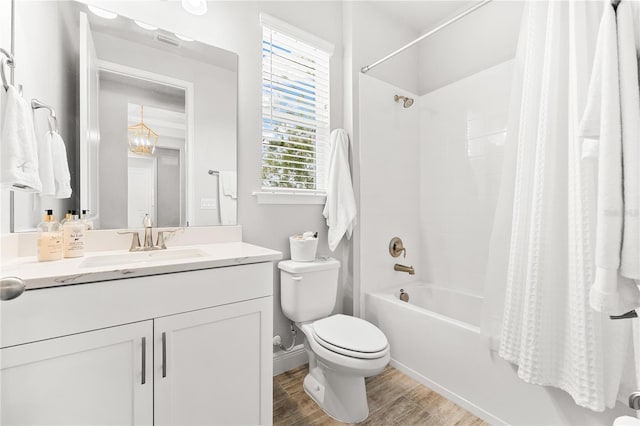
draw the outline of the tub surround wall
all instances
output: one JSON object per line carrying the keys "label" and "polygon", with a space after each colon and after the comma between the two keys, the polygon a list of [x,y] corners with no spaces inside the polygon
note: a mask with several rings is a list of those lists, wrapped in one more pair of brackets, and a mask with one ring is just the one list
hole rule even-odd
{"label": "tub surround wall", "polygon": [[420,185],[420,241],[423,250],[419,265],[425,281],[477,295],[483,295],[485,275],[495,208],[500,187],[513,61],[507,61],[420,97]]}

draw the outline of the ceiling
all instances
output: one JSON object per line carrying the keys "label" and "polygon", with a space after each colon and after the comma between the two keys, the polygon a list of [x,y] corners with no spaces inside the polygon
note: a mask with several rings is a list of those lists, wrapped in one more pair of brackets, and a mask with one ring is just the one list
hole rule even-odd
{"label": "ceiling", "polygon": [[397,1],[391,0],[383,1],[369,0],[370,4],[374,5],[386,15],[393,17],[395,20],[409,27],[419,34],[422,34],[471,6],[477,1],[465,0],[417,0],[409,1],[401,0]]}

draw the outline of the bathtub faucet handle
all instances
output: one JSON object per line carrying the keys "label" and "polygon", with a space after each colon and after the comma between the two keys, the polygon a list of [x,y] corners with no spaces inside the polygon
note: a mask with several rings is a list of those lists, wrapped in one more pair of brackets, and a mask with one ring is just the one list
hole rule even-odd
{"label": "bathtub faucet handle", "polygon": [[399,257],[402,252],[404,258],[406,258],[406,250],[404,247],[402,240],[398,237],[393,237],[390,242],[389,247],[389,251],[392,257]]}

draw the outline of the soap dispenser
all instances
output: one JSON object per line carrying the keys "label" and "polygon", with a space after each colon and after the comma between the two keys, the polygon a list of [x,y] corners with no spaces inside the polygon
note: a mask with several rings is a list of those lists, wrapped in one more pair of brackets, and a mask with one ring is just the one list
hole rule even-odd
{"label": "soap dispenser", "polygon": [[62,259],[63,255],[62,232],[60,223],[56,221],[53,215],[53,210],[45,210],[44,220],[38,225],[39,233],[37,244],[37,258],[39,262],[59,260]]}
{"label": "soap dispenser", "polygon": [[72,210],[67,210],[67,212],[64,217],[64,218],[61,219],[60,224],[62,226],[64,226],[65,223],[72,218]]}
{"label": "soap dispenser", "polygon": [[85,226],[85,230],[89,231],[93,229],[94,225],[93,226],[93,221],[88,217],[89,210],[84,209],[81,212],[80,220],[83,222]]}
{"label": "soap dispenser", "polygon": [[85,248],[85,224],[79,218],[77,211],[73,210],[72,213],[72,217],[63,224],[63,254],[65,258],[72,258],[84,256]]}

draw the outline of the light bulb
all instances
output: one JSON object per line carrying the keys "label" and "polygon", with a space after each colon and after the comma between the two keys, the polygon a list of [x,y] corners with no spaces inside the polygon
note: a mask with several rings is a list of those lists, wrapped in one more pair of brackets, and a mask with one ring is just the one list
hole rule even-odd
{"label": "light bulb", "polygon": [[108,11],[98,7],[92,5],[88,5],[88,9],[95,15],[105,19],[114,19],[118,17],[118,14],[114,12]]}
{"label": "light bulb", "polygon": [[180,39],[187,42],[191,42],[195,40],[193,39],[180,34],[176,33],[174,33],[175,36]]}
{"label": "light bulb", "polygon": [[206,0],[181,0],[181,4],[184,10],[194,15],[203,15],[207,12],[208,8]]}
{"label": "light bulb", "polygon": [[154,31],[158,29],[158,27],[151,25],[141,21],[135,20],[134,19],[135,24],[136,24],[140,27],[146,30]]}

